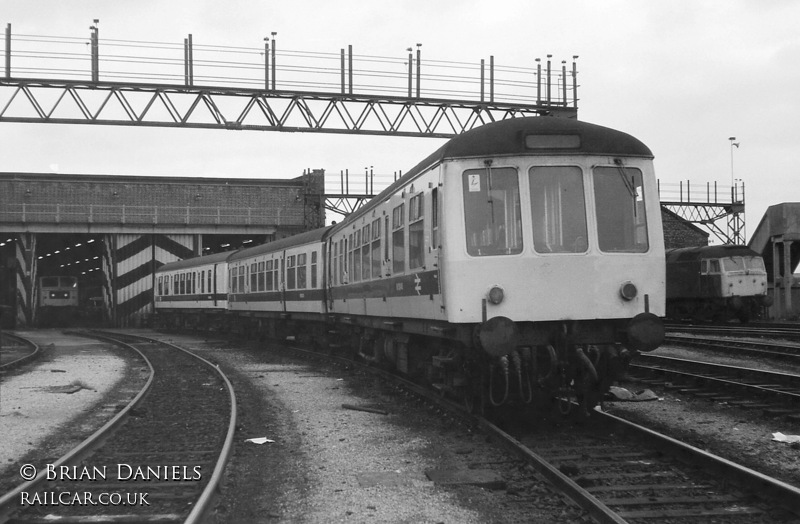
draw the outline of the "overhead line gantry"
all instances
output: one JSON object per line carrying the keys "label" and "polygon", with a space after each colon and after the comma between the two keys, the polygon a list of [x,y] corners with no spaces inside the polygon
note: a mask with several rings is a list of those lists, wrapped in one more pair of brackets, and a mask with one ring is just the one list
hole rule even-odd
{"label": "overhead line gantry", "polygon": [[[285,51],[279,66],[275,34],[265,39],[264,49],[197,46],[190,34],[183,42],[183,59],[176,55],[181,49],[175,45],[111,40],[102,42],[116,54],[101,55],[98,24],[96,19],[88,42],[80,38],[57,38],[58,49],[51,48],[54,40],[20,34],[12,41],[11,24],[6,25],[4,76],[0,77],[0,122],[86,124],[381,135],[449,138],[483,124],[512,117],[550,115],[577,118],[577,71],[574,57],[569,71],[565,60],[558,69],[549,54],[545,63],[537,59],[535,68],[496,68],[493,56],[476,64],[436,61],[422,62],[421,44],[416,44],[416,54],[408,47],[408,58],[354,57],[351,45],[337,54]],[[75,61],[89,61],[89,71],[73,69]],[[143,57],[138,54],[158,51],[167,54]],[[80,46],[89,45],[89,57]],[[339,74],[339,86],[331,80]],[[340,68],[330,67],[338,60]]]}

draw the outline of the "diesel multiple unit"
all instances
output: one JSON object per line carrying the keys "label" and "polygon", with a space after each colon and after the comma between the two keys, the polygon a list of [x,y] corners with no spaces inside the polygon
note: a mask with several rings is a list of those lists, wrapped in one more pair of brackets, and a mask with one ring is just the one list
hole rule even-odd
{"label": "diesel multiple unit", "polygon": [[167,264],[156,272],[155,307],[160,322],[174,326],[213,327],[267,337],[289,337],[321,348],[345,348],[369,361],[395,369],[478,407],[572,392],[588,407],[595,404],[624,369],[632,351],[650,351],[662,343],[665,300],[665,257],[660,210],[651,151],[637,139],[625,133],[571,119],[540,117],[511,119],[489,124],[455,137],[366,204],[336,225],[254,247]]}

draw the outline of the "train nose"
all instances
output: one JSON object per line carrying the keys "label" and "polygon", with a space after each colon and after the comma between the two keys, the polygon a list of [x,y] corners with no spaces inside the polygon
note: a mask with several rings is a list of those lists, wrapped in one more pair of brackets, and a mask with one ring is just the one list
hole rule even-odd
{"label": "train nose", "polygon": [[628,342],[627,346],[631,349],[645,352],[654,350],[662,344],[665,334],[663,322],[660,318],[651,313],[640,313],[629,321],[627,327],[627,336]]}

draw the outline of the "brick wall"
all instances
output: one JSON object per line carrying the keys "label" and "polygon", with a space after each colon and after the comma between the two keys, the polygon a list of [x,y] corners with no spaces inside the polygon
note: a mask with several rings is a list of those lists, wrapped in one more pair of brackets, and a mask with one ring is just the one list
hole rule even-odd
{"label": "brick wall", "polygon": [[665,246],[666,249],[670,249],[686,247],[699,247],[708,245],[709,234],[691,223],[686,221],[676,214],[662,207],[662,217]]}

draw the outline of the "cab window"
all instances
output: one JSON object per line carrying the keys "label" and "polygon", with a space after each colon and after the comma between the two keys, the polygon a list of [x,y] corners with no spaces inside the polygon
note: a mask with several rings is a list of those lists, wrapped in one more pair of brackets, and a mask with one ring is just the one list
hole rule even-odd
{"label": "cab window", "polygon": [[540,166],[531,168],[529,172],[534,248],[538,253],[581,253],[588,251],[588,241],[583,176],[581,169],[575,166]]}
{"label": "cab window", "polygon": [[642,175],[638,169],[616,166],[603,166],[594,168],[594,193],[598,232],[598,241],[601,252],[646,252],[649,248]]}
{"label": "cab window", "polygon": [[517,170],[509,167],[495,168],[488,166],[486,168],[466,170],[463,174],[464,215],[466,236],[467,253],[473,256],[508,255],[521,253],[523,246],[521,223],[520,196]]}

